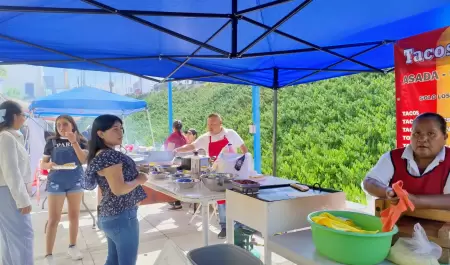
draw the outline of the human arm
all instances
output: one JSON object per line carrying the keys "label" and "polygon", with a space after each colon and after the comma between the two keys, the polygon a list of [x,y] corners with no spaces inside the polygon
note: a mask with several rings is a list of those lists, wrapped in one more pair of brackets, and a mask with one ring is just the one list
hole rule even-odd
{"label": "human arm", "polygon": [[366,192],[373,196],[378,198],[382,198],[393,199],[395,195],[389,185],[394,173],[394,168],[390,156],[389,152],[382,155],[382,156],[374,167],[368,173],[363,181],[363,187]]}
{"label": "human arm", "polygon": [[408,196],[410,200],[414,205],[416,210],[417,209],[431,209],[446,210],[450,210],[450,194],[432,195],[417,195],[409,194]]}
{"label": "human arm", "polygon": [[443,194],[435,195],[417,195],[409,194],[409,198],[413,204],[414,204],[416,209],[431,209],[446,210],[450,210],[450,180],[447,176],[447,181],[444,187]]}
{"label": "human arm", "polygon": [[123,175],[122,168],[122,164],[116,164],[106,168],[98,172],[100,175],[105,177],[110,187],[113,194],[117,196],[124,195],[129,193],[139,186],[143,184],[147,181],[148,177],[145,173],[139,173],[138,177],[134,180],[130,181],[125,181]]}
{"label": "human arm", "polygon": [[0,169],[6,183],[15,202],[18,209],[20,209],[23,214],[27,214],[31,209],[31,201],[21,174],[19,166],[19,154],[17,148],[17,141],[10,135],[5,133],[0,136]]}
{"label": "human arm", "polygon": [[194,144],[187,144],[183,146],[175,149],[173,150],[175,153],[179,153],[188,152],[192,151],[196,149]]}
{"label": "human arm", "polygon": [[248,152],[248,148],[244,145],[246,144],[242,144],[240,147],[240,151],[241,149],[242,154],[246,154]]}
{"label": "human arm", "polygon": [[228,129],[227,133],[227,137],[230,142],[233,145],[231,146],[239,147],[239,148],[242,153],[242,154],[246,154],[248,151],[248,149],[245,144],[243,140],[236,131],[229,129]]}
{"label": "human arm", "polygon": [[55,163],[51,161],[51,155],[53,151],[54,146],[53,145],[53,140],[51,139],[49,140],[47,140],[47,142],[44,148],[44,154],[42,159],[41,160],[40,164],[40,168],[45,170],[49,170],[53,168],[53,166],[57,166],[56,165]]}
{"label": "human arm", "polygon": [[77,157],[81,164],[85,164],[87,161],[87,154],[86,147],[84,143],[80,143],[77,139],[76,135],[72,132],[67,132],[65,136],[68,139],[72,146],[75,152]]}

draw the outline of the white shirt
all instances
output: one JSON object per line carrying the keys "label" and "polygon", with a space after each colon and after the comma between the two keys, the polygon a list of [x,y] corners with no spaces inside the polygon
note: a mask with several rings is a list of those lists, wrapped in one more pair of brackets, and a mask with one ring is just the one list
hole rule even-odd
{"label": "white shirt", "polygon": [[23,208],[32,204],[26,188],[26,183],[29,183],[33,181],[31,173],[28,153],[25,148],[23,135],[13,130],[7,130],[0,132],[0,186],[8,186],[12,196],[16,203],[17,208]]}
{"label": "white shirt", "polygon": [[[390,152],[383,154],[377,163],[370,171],[366,176],[366,178],[371,178],[376,180],[388,186],[394,174],[394,167],[390,156]],[[422,175],[414,159],[412,147],[409,144],[405,149],[402,155],[402,159],[407,159],[407,169],[410,174],[417,177],[420,177],[429,172],[439,165],[445,158],[445,147],[440,151],[436,157],[432,162],[426,169]],[[450,194],[450,174],[449,177],[444,188],[444,194]]]}
{"label": "white shirt", "polygon": [[212,135],[208,132],[202,135],[198,138],[192,143],[194,145],[195,149],[204,149],[208,155],[209,151],[209,147],[210,139],[211,136],[211,142],[216,142],[224,139],[225,136],[228,140],[230,144],[231,143],[234,150],[236,150],[241,147],[244,143],[244,142],[241,137],[237,134],[237,132],[231,129],[222,128],[222,130],[219,134],[215,135]]}

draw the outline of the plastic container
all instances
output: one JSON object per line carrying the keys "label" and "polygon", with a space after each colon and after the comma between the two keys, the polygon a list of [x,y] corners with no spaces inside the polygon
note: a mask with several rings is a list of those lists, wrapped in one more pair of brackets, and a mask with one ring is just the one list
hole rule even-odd
{"label": "plastic container", "polygon": [[381,231],[382,226],[381,219],[375,216],[359,213],[347,211],[319,211],[308,214],[308,221],[311,225],[312,237],[317,251],[322,255],[330,259],[343,264],[352,265],[373,265],[378,264],[384,261],[388,255],[390,250],[393,236],[399,231],[396,225],[391,232],[384,233],[382,232],[375,234],[363,234],[336,230],[314,223],[311,218],[325,212],[327,212],[335,216],[349,219],[353,221],[356,225],[365,230],[375,231],[377,230]]}
{"label": "plastic container", "polygon": [[220,244],[199,248],[188,252],[187,256],[190,261],[194,265],[263,265],[262,261],[255,257],[249,252],[244,250],[238,246],[227,244]]}

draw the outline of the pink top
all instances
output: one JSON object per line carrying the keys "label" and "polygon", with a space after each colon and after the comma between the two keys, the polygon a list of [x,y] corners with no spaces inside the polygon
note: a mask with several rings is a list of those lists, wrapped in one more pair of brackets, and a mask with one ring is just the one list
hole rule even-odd
{"label": "pink top", "polygon": [[186,144],[187,144],[187,140],[185,136],[179,132],[173,132],[166,140],[164,144],[165,149],[167,149],[169,143],[174,143],[176,148],[183,146]]}

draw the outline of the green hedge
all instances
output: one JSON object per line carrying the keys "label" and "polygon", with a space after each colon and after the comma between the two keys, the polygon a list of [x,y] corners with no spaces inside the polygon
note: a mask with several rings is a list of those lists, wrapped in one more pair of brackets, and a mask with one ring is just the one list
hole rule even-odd
{"label": "green hedge", "polygon": [[[366,201],[359,185],[367,172],[376,162],[381,155],[395,146],[395,100],[394,75],[361,74],[292,87],[285,88],[279,91],[278,124],[278,176],[295,179],[308,184],[321,183],[322,187],[326,187],[344,190],[350,200],[361,202]],[[248,133],[248,127],[252,122],[251,87],[244,86],[209,83],[197,88],[187,89],[174,89],[173,95],[174,119],[181,119],[185,125],[204,132],[206,125],[206,116],[212,112],[218,112],[224,117],[224,126],[235,129],[242,137],[251,151],[253,147],[252,135]],[[263,172],[269,175],[272,171],[272,90],[261,88],[261,133]],[[154,133],[156,142],[162,143],[167,136],[167,90],[149,94],[145,99],[149,102]],[[152,144],[146,118],[143,113],[134,115],[126,120],[130,139],[136,139],[139,143]]]}

